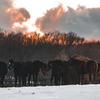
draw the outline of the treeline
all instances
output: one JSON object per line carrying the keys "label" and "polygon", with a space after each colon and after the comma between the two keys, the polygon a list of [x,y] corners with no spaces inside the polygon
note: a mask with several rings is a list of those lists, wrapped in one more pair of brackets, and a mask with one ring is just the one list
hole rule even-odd
{"label": "treeline", "polygon": [[50,60],[52,60],[57,59],[57,57],[60,53],[60,56],[62,52],[64,54],[60,57],[58,59],[63,59],[63,55],[67,55],[67,58],[75,54],[79,54],[90,58],[95,60],[99,62],[100,58],[100,42],[98,41],[86,42],[84,37],[77,36],[77,34],[73,32],[65,33],[64,32],[62,33],[58,31],[54,31],[50,32],[47,33],[42,36],[39,34],[35,32],[31,34],[27,35],[22,33],[23,32],[9,32],[2,30],[0,30],[0,59],[1,61],[5,61],[7,63],[9,58],[11,58],[17,61],[35,60],[39,60],[47,63],[49,59]]}
{"label": "treeline", "polygon": [[69,45],[82,44],[85,39],[78,36],[77,35],[77,34],[73,32],[65,33],[60,33],[59,31],[55,31],[47,33],[42,36],[39,36],[41,35],[35,32],[29,35],[26,35],[21,32],[16,32],[18,33],[13,32],[9,32],[2,30],[0,30],[0,60],[3,61],[8,62],[8,59],[11,58],[17,61],[35,60],[39,60],[45,62],[47,62],[49,60],[54,60],[54,59],[59,53],[60,52],[67,47],[69,47]]}

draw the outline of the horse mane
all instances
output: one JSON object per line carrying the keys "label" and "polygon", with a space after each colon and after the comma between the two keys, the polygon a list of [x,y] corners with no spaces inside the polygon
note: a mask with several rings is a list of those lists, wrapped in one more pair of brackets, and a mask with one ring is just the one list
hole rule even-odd
{"label": "horse mane", "polygon": [[38,63],[45,64],[43,62],[38,60],[34,60],[33,63]]}
{"label": "horse mane", "polygon": [[61,61],[64,63],[68,64],[68,61]]}
{"label": "horse mane", "polygon": [[72,59],[79,62],[83,62],[85,61],[80,59],[74,58],[70,58]]}
{"label": "horse mane", "polygon": [[34,62],[33,60],[33,65],[36,66],[39,64],[40,64],[40,69],[44,64],[42,61],[36,60]]}

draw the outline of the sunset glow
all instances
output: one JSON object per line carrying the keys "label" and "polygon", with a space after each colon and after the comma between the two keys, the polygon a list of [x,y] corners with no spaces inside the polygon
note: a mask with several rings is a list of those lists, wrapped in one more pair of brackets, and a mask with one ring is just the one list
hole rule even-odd
{"label": "sunset glow", "polygon": [[88,7],[86,8],[99,7],[99,5],[98,0],[92,1],[91,2],[91,3],[87,0],[82,1],[78,0],[73,1],[73,0],[68,1],[66,0],[52,0],[54,1],[50,0],[51,1],[44,0],[40,1],[40,0],[33,1],[29,0],[24,0],[24,4],[23,1],[18,0],[14,0],[14,6],[17,8],[21,7],[25,7],[29,12],[31,16],[31,17],[28,21],[23,23],[24,26],[25,24],[28,28],[28,32],[35,31],[37,31],[38,30],[41,35],[43,34],[40,29],[39,29],[35,26],[35,22],[38,17],[44,16],[44,13],[46,13],[46,11],[54,7],[57,7],[59,4],[60,2],[63,6],[63,7],[66,11],[68,10],[67,6],[69,6],[75,9],[79,6],[77,5],[82,5]]}
{"label": "sunset glow", "polygon": [[5,0],[5,2],[2,2],[4,0],[1,0],[2,10],[0,12],[1,14],[0,27],[9,30],[7,29],[16,30],[14,31],[19,30],[23,32],[23,33],[32,32],[36,31],[36,32],[40,33],[41,37],[44,33],[49,32],[55,30],[57,30],[61,32],[65,32],[67,33],[71,31],[75,32],[80,36],[84,37],[87,39],[100,39],[97,37],[100,37],[99,33],[100,29],[99,29],[100,7],[98,0],[93,1],[87,0],[82,1],[78,0],[56,0],[35,0],[37,1],[29,0],[8,0],[10,1]]}
{"label": "sunset glow", "polygon": [[44,33],[38,30],[37,31],[38,34],[39,32],[40,36],[44,35]]}

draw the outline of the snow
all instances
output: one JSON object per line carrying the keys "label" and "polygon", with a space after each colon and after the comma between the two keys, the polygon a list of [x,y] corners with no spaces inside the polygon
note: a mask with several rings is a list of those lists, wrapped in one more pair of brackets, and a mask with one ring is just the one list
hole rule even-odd
{"label": "snow", "polygon": [[89,85],[72,85],[56,86],[45,86],[29,87],[14,87],[0,88],[0,100],[100,100],[100,84],[94,84]]}

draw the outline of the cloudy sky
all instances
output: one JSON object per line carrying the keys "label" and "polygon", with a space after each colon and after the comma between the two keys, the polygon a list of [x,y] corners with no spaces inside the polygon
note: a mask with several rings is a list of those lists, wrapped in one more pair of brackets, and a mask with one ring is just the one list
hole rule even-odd
{"label": "cloudy sky", "polygon": [[87,39],[93,39],[100,40],[100,4],[99,0],[92,0],[94,1],[86,0],[83,1],[79,0],[39,0],[0,0],[0,28],[2,28],[8,30],[20,30],[24,32],[39,31],[43,32],[48,32],[53,30],[57,30],[61,32],[65,32],[67,33],[71,31],[75,32],[78,35],[86,38]]}

